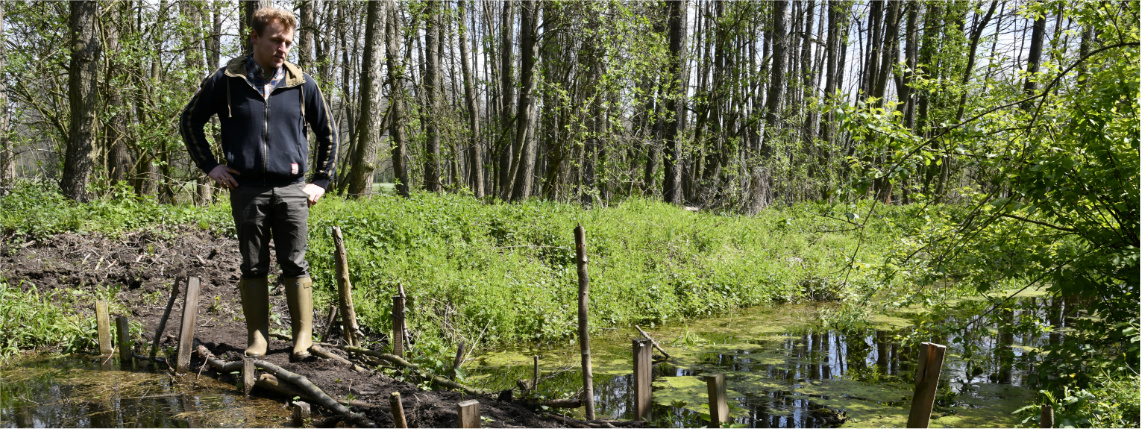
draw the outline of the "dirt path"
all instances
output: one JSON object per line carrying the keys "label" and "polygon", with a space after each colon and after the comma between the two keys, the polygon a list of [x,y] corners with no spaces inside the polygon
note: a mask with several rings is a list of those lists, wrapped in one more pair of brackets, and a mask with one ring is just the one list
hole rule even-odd
{"label": "dirt path", "polygon": [[[42,294],[57,289],[80,289],[92,292],[106,287],[120,287],[116,301],[126,308],[130,319],[142,323],[146,330],[145,339],[148,345],[160,319],[173,282],[192,274],[202,279],[196,338],[221,358],[238,359],[245,346],[246,335],[236,285],[240,260],[235,241],[194,227],[177,227],[160,230],[127,233],[120,240],[92,234],[67,233],[49,237],[14,236],[9,232],[3,237],[1,273],[10,286],[27,290],[34,287]],[[388,404],[390,392],[400,391],[408,422],[411,427],[455,427],[457,423],[455,404],[468,399],[478,399],[482,416],[492,419],[484,426],[501,427],[557,427],[563,424],[538,414],[520,404],[498,400],[492,397],[464,395],[449,391],[423,391],[413,385],[371,371],[356,372],[347,366],[328,360],[300,364],[290,363],[288,357],[291,344],[272,338],[266,360],[306,377],[335,399],[353,398],[359,405],[354,408],[380,427],[393,427]],[[174,348],[177,343],[175,336],[180,322],[181,298],[170,316],[162,344]],[[289,324],[282,287],[276,286],[271,292],[272,311],[279,314],[284,325]],[[327,315],[319,309],[314,321],[316,332],[324,332]],[[94,309],[81,309],[93,316]]]}

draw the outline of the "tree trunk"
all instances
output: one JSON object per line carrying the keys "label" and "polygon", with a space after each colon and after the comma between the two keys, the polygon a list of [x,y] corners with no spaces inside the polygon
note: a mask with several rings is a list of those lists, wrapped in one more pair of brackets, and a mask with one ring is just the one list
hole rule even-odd
{"label": "tree trunk", "polygon": [[678,108],[680,100],[685,95],[680,86],[681,74],[681,68],[685,60],[684,54],[685,32],[683,10],[686,6],[686,1],[669,1],[668,10],[668,17],[669,63],[665,78],[669,80],[664,96],[666,97],[665,108],[668,113],[663,128],[663,163],[665,176],[663,180],[663,198],[666,203],[679,204],[683,203],[681,192],[681,146],[679,136],[680,117],[686,113]]}
{"label": "tree trunk", "polygon": [[497,146],[499,147],[499,197],[505,201],[511,197],[513,177],[511,173],[514,156],[513,145],[515,140],[510,132],[515,113],[514,104],[513,59],[514,0],[506,0],[503,4],[501,16],[500,39],[500,88],[501,110],[499,115],[501,131]]}
{"label": "tree trunk", "polygon": [[[0,79],[0,188],[0,195],[7,194],[14,184],[15,176],[15,158],[11,140],[9,136],[9,128],[8,101],[6,80]],[[4,4],[0,1],[0,70],[5,69],[7,54],[7,38],[4,29]]]}
{"label": "tree trunk", "polygon": [[385,23],[383,5],[378,2],[367,2],[364,55],[359,90],[360,109],[358,114],[357,139],[351,162],[348,191],[349,195],[355,197],[372,195],[373,188],[373,174],[376,168],[377,154],[382,132],[380,128],[383,114],[380,104],[381,94],[381,74],[382,58],[381,54]]}
{"label": "tree trunk", "polygon": [[[1033,23],[1029,56],[1027,62],[1026,76],[1023,89],[1025,95],[1029,96],[1034,94],[1037,90],[1038,86],[1037,80],[1041,62],[1046,20],[1044,16],[1038,16]],[[1027,100],[1021,104],[1021,109],[1028,112],[1033,105],[1033,101]]]}
{"label": "tree trunk", "polygon": [[536,146],[533,138],[529,138],[534,132],[531,119],[537,54],[537,29],[538,7],[535,0],[524,0],[521,12],[520,41],[521,62],[520,73],[521,88],[518,100],[516,131],[516,145],[519,149],[517,168],[513,166],[515,173],[511,200],[520,201],[530,197],[532,188],[536,154]]}
{"label": "tree trunk", "polygon": [[425,42],[426,54],[426,67],[423,86],[425,93],[425,104],[422,116],[427,126],[424,159],[424,189],[430,192],[441,192],[439,117],[441,113],[439,106],[440,67],[438,50],[440,30],[440,21],[439,2],[429,0],[426,4]]}
{"label": "tree trunk", "polygon": [[[312,63],[313,53],[315,45],[315,0],[301,0],[299,4],[299,27],[296,32],[299,37],[299,42],[295,48],[298,52],[298,64],[302,70],[310,70]],[[383,16],[384,12],[379,12]]]}
{"label": "tree trunk", "polygon": [[388,16],[385,35],[386,43],[386,65],[388,70],[389,101],[391,105],[391,115],[389,126],[394,174],[397,182],[396,189],[398,194],[405,197],[409,197],[409,178],[406,141],[404,133],[404,104],[403,77],[404,67],[399,61],[400,49],[400,21],[395,0],[389,0],[385,2]]}
{"label": "tree trunk", "polygon": [[772,159],[774,152],[773,148],[778,131],[778,126],[780,119],[782,92],[785,86],[785,78],[784,73],[788,47],[786,41],[786,24],[785,17],[787,10],[787,1],[773,1],[772,32],[772,65],[771,78],[766,98],[766,121],[762,146],[760,150],[760,159],[761,165],[751,171],[751,191],[748,197],[750,201],[747,212],[754,214],[768,207],[771,203],[772,194],[771,189],[771,175],[766,164]]}
{"label": "tree trunk", "polygon": [[89,199],[87,188],[91,180],[95,158],[94,142],[98,99],[97,87],[100,77],[101,42],[96,26],[96,21],[98,14],[98,4],[94,0],[70,2],[70,16],[69,20],[72,44],[70,66],[68,71],[69,103],[71,114],[69,127],[68,144],[61,181],[61,190],[66,197],[76,201],[85,202]]}
{"label": "tree trunk", "polygon": [[459,22],[459,42],[464,88],[465,101],[468,113],[470,138],[468,151],[469,167],[469,176],[468,181],[477,199],[483,198],[485,194],[482,156],[480,145],[479,111],[477,105],[475,95],[476,89],[473,83],[468,44],[468,31],[466,21],[466,6],[469,0],[460,0],[458,4]]}

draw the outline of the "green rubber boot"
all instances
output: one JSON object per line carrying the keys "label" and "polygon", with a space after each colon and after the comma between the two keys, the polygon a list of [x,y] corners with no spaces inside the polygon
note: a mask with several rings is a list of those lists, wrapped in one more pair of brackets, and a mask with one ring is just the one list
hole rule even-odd
{"label": "green rubber boot", "polygon": [[313,316],[312,281],[310,277],[283,277],[282,279],[289,309],[293,342],[294,342],[291,359],[298,360],[310,357],[309,349],[312,345],[312,324]]}
{"label": "green rubber boot", "polygon": [[248,336],[247,343],[246,356],[258,357],[266,355],[268,344],[267,340],[269,320],[269,296],[268,283],[265,277],[259,278],[242,278],[239,282],[239,288],[243,312],[245,317]]}

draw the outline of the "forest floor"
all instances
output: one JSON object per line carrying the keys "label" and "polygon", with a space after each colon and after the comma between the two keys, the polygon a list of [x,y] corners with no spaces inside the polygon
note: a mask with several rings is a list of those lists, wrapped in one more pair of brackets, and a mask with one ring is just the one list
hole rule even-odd
{"label": "forest floor", "polygon": [[[116,238],[87,233],[67,233],[42,237],[4,237],[2,253],[2,274],[10,286],[27,290],[34,286],[42,297],[54,290],[78,289],[93,293],[119,285],[111,306],[112,317],[122,314],[143,325],[143,339],[149,347],[175,280],[184,291],[186,276],[198,276],[201,282],[196,338],[214,354],[226,360],[239,360],[246,344],[246,334],[236,284],[239,278],[240,257],[236,240],[190,226],[126,233]],[[477,399],[487,427],[557,427],[565,424],[516,402],[502,401],[490,396],[470,395],[444,390],[425,391],[411,383],[400,381],[374,371],[357,372],[345,364],[323,359],[301,363],[289,363],[290,342],[272,338],[266,360],[306,377],[334,399],[354,399],[354,410],[362,414],[379,427],[392,427],[393,421],[389,408],[389,397],[392,391],[400,391],[409,427],[457,427],[456,403],[470,399]],[[167,322],[161,345],[172,350],[176,347],[183,300],[181,291]],[[288,329],[288,314],[282,287],[276,284],[271,291],[271,312],[279,314],[281,323]],[[328,317],[318,310],[314,318],[314,332],[325,332]],[[81,308],[76,311],[89,312],[94,319],[94,308]],[[230,376],[208,372],[212,376],[225,379]],[[196,369],[203,365],[200,360],[191,364]],[[332,352],[345,356],[340,350],[327,347]]]}

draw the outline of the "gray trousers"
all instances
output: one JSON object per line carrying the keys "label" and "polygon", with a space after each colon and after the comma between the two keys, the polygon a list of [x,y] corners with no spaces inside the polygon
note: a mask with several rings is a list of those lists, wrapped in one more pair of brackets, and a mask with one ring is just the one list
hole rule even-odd
{"label": "gray trousers", "polygon": [[231,190],[230,199],[242,261],[240,268],[243,278],[264,277],[270,272],[269,239],[273,239],[278,262],[285,277],[307,277],[308,262],[304,259],[307,247],[307,220],[309,212],[307,196],[302,190],[304,183],[278,187],[242,186]]}

